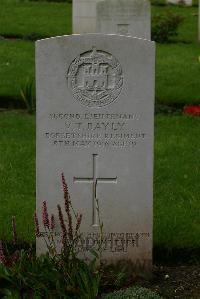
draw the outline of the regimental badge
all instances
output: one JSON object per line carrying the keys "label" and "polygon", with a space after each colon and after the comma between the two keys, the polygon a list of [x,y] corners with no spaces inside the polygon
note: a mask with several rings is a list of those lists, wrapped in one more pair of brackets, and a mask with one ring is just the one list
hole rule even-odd
{"label": "regimental badge", "polygon": [[74,98],[84,106],[97,108],[105,106],[110,104],[116,100],[120,93],[122,89],[123,85],[123,74],[121,66],[117,59],[112,55],[106,52],[96,49],[94,46],[93,49],[82,54],[75,58],[69,67],[67,74],[67,78],[69,87],[72,91]]}

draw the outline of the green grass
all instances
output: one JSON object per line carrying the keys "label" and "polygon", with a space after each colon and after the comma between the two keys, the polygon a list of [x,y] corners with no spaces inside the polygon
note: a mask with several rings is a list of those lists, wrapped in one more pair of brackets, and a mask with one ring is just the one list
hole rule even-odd
{"label": "green grass", "polygon": [[42,2],[34,2],[12,1],[0,0],[0,34],[6,34],[27,35],[34,32],[45,36],[51,36],[62,35],[71,33],[71,5],[66,3]]}
{"label": "green grass", "polygon": [[2,40],[4,41],[0,41],[0,79],[1,83],[0,92],[0,96],[7,98],[8,97],[19,97],[21,85],[23,85],[27,77],[34,77],[34,45],[32,42],[18,41],[6,41]]}
{"label": "green grass", "polygon": [[199,164],[200,150],[200,141],[199,137],[200,127],[200,118],[180,116],[167,117],[159,116],[156,118],[155,157],[155,168],[154,181],[155,185],[154,200],[155,217],[154,218],[154,245],[161,247],[176,248],[183,247],[200,247],[200,223],[199,219],[200,201],[200,168]]}
{"label": "green grass", "polygon": [[0,115],[0,126],[1,130],[0,141],[0,205],[1,208],[0,213],[0,232],[1,238],[10,238],[10,221],[12,215],[16,215],[17,219],[18,230],[19,230],[22,238],[27,241],[33,239],[33,227],[32,218],[35,205],[35,123],[34,116],[31,116],[25,113],[2,113]]}
{"label": "green grass", "polygon": [[[198,19],[197,14],[197,7],[156,6],[152,6],[152,15],[169,11],[182,15],[185,19],[180,28],[178,37],[174,38],[174,43],[161,45],[157,45],[156,85],[156,102],[160,104],[191,104],[200,103],[200,64],[199,60],[200,52],[200,45],[197,41],[197,23]],[[0,0],[0,35],[5,34],[26,36],[34,33],[40,36],[53,36],[67,34],[71,32],[71,5],[66,3],[38,2],[26,2],[11,0]],[[27,76],[34,77],[34,42],[10,40],[0,40],[0,106],[9,96],[13,100],[19,98],[20,85],[24,83]]]}
{"label": "green grass", "polygon": [[195,104],[200,103],[200,63],[199,59],[200,55],[200,45],[197,41],[198,33],[198,14],[197,7],[188,7],[166,6],[153,6],[152,11],[153,15],[162,14],[169,12],[177,14],[184,17],[184,22],[180,26],[177,37],[173,38],[174,43],[166,44],[157,44],[157,53],[156,76],[156,101],[160,104]]}
{"label": "green grass", "polygon": [[[200,118],[181,116],[163,116],[159,115],[156,117],[155,160],[155,180],[154,203],[154,245],[165,248],[187,248],[192,247],[196,248],[200,247],[200,224],[199,220],[200,200],[200,169],[199,165],[200,147],[200,139],[198,138],[200,130]],[[0,238],[4,237],[10,239],[10,219],[12,215],[16,215],[19,229],[24,240],[33,240],[33,224],[32,217],[35,205],[35,121],[34,116],[19,112],[5,112],[0,114],[0,125],[1,129],[0,142],[0,171],[1,175],[0,184],[0,204],[1,208],[0,213]]]}
{"label": "green grass", "polygon": [[197,43],[198,31],[198,11],[197,7],[186,7],[170,5],[171,6],[152,6],[152,15],[155,16],[158,14],[172,13],[175,14],[182,16],[184,19],[183,23],[181,24],[179,29],[178,32],[178,36],[173,40],[177,41],[192,42]]}
{"label": "green grass", "polygon": [[158,45],[157,50],[156,77],[156,99],[157,103],[162,104],[196,104],[200,103],[200,63],[199,59],[200,55],[200,45],[196,44],[181,44],[177,43],[175,44]]}

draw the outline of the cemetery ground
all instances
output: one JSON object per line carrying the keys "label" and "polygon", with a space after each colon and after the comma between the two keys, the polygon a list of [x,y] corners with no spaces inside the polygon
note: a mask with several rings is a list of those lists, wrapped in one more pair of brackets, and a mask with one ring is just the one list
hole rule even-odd
{"label": "cemetery ground", "polygon": [[[153,279],[134,277],[130,284],[138,283],[162,294],[164,298],[199,298],[200,290],[199,254],[200,242],[199,204],[200,191],[199,182],[200,174],[199,165],[200,143],[199,135],[200,127],[200,122],[198,117],[182,115],[181,110],[185,104],[200,104],[200,65],[199,61],[200,47],[197,41],[197,7],[186,8],[180,7],[153,6],[153,15],[168,10],[184,16],[184,21],[179,30],[179,34],[169,44],[157,44],[156,98],[157,112],[155,126],[155,160],[154,183],[154,233],[155,265]],[[1,107],[6,107],[7,102],[11,108],[21,106],[20,89],[28,77],[32,78],[34,74],[34,44],[33,39],[71,33],[71,5],[66,3],[24,2],[1,0],[0,9],[0,69],[0,97]],[[12,215],[16,215],[17,221],[17,228],[22,242],[34,243],[33,213],[35,208],[35,116],[27,114],[24,110],[17,110],[7,111],[3,108],[0,117],[0,126],[1,130],[0,139],[0,188],[1,192],[0,199],[1,210],[0,215],[0,239],[10,241],[12,237],[10,221]],[[175,107],[175,113],[162,114],[158,112],[171,110],[165,106]]]}
{"label": "cemetery ground", "polygon": [[[200,123],[198,118],[179,115],[167,115],[157,114],[155,128],[155,141],[154,210],[154,235],[155,261],[157,265],[154,270],[153,280],[134,277],[134,281],[129,283],[140,284],[160,293],[167,298],[172,298],[176,294],[178,298],[196,298],[200,290],[199,279],[199,258],[198,251],[200,246],[199,231],[199,167],[198,162],[200,143],[198,136],[200,128]],[[20,239],[30,243],[34,243],[33,213],[35,206],[35,117],[23,111],[0,112],[1,142],[0,152],[1,160],[0,166],[1,172],[1,218],[0,235],[2,239],[11,240],[11,216],[16,214],[17,222],[17,228]]]}

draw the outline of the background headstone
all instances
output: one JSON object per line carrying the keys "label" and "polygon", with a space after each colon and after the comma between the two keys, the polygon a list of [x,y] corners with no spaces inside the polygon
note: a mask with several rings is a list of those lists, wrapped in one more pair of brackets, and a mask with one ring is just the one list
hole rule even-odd
{"label": "background headstone", "polygon": [[98,3],[97,6],[97,33],[113,34],[130,35],[134,37],[138,37],[151,40],[151,8],[149,0],[106,0]]}
{"label": "background headstone", "polygon": [[[63,198],[60,174],[64,173],[68,184],[74,208],[78,212],[83,214],[82,230],[84,241],[84,250],[87,251],[96,246],[99,238],[98,214],[96,208],[97,198],[99,203],[101,221],[104,225],[104,231],[103,258],[109,262],[121,259],[132,260],[137,266],[150,267],[152,260],[152,223],[153,201],[153,153],[154,93],[154,76],[155,54],[154,43],[149,41],[125,36],[111,35],[90,34],[84,35],[64,36],[38,41],[36,47],[37,108],[37,208],[39,213],[44,199],[48,202],[49,213],[57,214],[56,206],[63,203]],[[37,242],[37,250],[38,254],[45,251],[45,244],[41,238]]]}
{"label": "background headstone", "polygon": [[166,0],[167,3],[172,4],[184,4],[188,6],[192,6],[193,1],[191,0]]}
{"label": "background headstone", "polygon": [[73,0],[73,25],[72,23],[73,29],[73,33],[75,34],[88,33],[96,33],[96,7],[97,3],[101,0]]}

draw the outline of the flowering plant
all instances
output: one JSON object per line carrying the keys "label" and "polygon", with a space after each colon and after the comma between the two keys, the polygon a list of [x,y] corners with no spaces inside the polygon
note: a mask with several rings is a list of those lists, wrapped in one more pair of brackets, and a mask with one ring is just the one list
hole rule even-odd
{"label": "flowering plant", "polygon": [[[81,240],[80,228],[82,220],[82,214],[77,214],[73,209],[64,175],[62,173],[62,181],[64,196],[64,214],[60,205],[57,206],[59,223],[61,232],[62,248],[60,252],[57,251],[55,236],[55,230],[56,224],[54,214],[49,215],[46,201],[43,202],[42,209],[42,221],[41,225],[39,224],[38,215],[34,213],[35,229],[35,234],[37,238],[44,238],[48,250],[46,254],[37,258],[32,250],[27,250],[16,251],[11,256],[8,251],[1,241],[0,243],[0,297],[5,296],[11,296],[8,298],[38,298],[53,299],[57,298],[76,299],[92,299],[96,298],[98,294],[101,276],[99,268],[99,256],[98,252],[94,252],[94,258],[90,261],[78,258],[79,251],[76,246]],[[17,245],[16,222],[15,217],[12,218],[13,238],[13,244]]]}
{"label": "flowering plant", "polygon": [[[62,172],[62,182],[64,197],[64,207],[65,217],[60,205],[57,205],[58,214],[59,222],[61,233],[62,244],[61,253],[69,256],[72,255],[76,256],[78,252],[77,249],[77,244],[81,241],[81,237],[80,228],[82,220],[82,214],[77,214],[74,210],[72,205],[68,188],[65,178]],[[47,207],[47,202],[44,200],[42,208],[42,222],[44,233],[41,230],[36,212],[34,216],[35,228],[35,234],[37,239],[43,237],[46,244],[49,254],[53,257],[59,254],[57,250],[56,242],[55,237],[56,239],[55,226],[55,215],[53,214],[49,215]],[[73,220],[72,213],[75,220],[75,225],[73,224]]]}
{"label": "flowering plant", "polygon": [[188,106],[185,106],[183,111],[186,115],[187,114],[195,116],[200,116],[200,105],[192,105]]}

